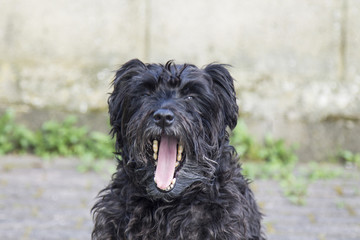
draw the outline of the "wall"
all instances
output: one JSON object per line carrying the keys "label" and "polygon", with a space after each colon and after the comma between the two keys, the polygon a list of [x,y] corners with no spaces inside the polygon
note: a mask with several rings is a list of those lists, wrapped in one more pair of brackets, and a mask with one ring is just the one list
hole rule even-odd
{"label": "wall", "polygon": [[113,73],[121,64],[134,57],[147,62],[164,62],[173,58],[177,63],[190,62],[201,66],[214,61],[232,64],[231,72],[236,79],[241,115],[246,119],[251,130],[260,138],[268,132],[278,137],[284,137],[290,142],[299,143],[299,153],[303,159],[324,159],[338,148],[360,151],[360,142],[358,138],[360,127],[360,32],[360,2],[356,0],[307,0],[299,1],[277,0],[229,0],[220,2],[213,0],[175,0],[171,1],[161,0],[62,0],[56,1],[34,0],[0,0],[0,110],[12,107],[17,110],[21,122],[28,124],[35,121],[37,125],[48,117],[61,117],[60,112],[80,113],[87,117],[98,113],[106,119],[106,102]]}

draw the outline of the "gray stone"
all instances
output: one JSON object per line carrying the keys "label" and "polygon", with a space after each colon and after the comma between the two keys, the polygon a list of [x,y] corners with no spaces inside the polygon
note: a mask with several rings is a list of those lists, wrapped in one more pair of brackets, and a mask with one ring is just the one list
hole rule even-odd
{"label": "gray stone", "polygon": [[[13,240],[24,239],[50,239],[54,240],[75,239],[89,239],[93,224],[91,219],[90,210],[99,191],[106,186],[112,174],[107,170],[116,162],[110,161],[104,165],[104,169],[98,172],[80,173],[75,170],[80,160],[60,158],[46,161],[33,156],[1,156],[0,161],[0,239]],[[305,199],[307,203],[303,206],[292,205],[283,195],[279,184],[272,180],[255,180],[251,185],[264,216],[265,232],[269,240],[316,240],[321,239],[340,240],[355,240],[360,238],[360,199],[359,174],[358,170],[348,170],[348,177],[317,181],[310,184]]]}

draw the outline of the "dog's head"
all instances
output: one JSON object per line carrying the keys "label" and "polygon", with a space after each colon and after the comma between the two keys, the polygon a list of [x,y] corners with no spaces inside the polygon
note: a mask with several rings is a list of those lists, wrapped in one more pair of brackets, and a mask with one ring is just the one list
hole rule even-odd
{"label": "dog's head", "polygon": [[137,186],[144,189],[150,198],[170,200],[179,196],[185,189],[201,187],[205,184],[209,184],[214,179],[216,170],[221,163],[224,147],[228,145],[228,134],[225,128],[233,129],[237,122],[238,108],[232,78],[224,65],[212,64],[200,69],[193,65],[175,65],[171,60],[164,65],[156,64],[146,64],[136,59],[124,64],[117,72],[113,82],[114,88],[108,100],[111,126],[113,134],[116,138],[116,149],[122,158],[120,167],[125,171]]}

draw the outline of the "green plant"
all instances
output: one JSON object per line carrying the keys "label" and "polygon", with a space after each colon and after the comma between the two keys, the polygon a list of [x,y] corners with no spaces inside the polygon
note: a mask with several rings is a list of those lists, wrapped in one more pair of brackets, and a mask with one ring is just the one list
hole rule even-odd
{"label": "green plant", "polygon": [[268,162],[279,163],[281,163],[285,165],[295,163],[298,159],[295,153],[295,148],[294,146],[288,147],[285,143],[283,139],[273,139],[270,135],[266,135],[265,140],[264,147],[261,149],[259,154],[261,158]]}
{"label": "green plant", "polygon": [[334,157],[336,161],[341,163],[344,164],[354,165],[355,166],[360,167],[360,153],[354,153],[348,150],[339,150]]}
{"label": "green plant", "polygon": [[[249,132],[243,120],[239,120],[238,124],[231,136],[231,142],[234,146],[243,163],[243,174],[250,179],[274,179],[278,181],[281,187],[283,193],[292,203],[300,205],[305,204],[305,198],[307,194],[307,188],[312,181],[323,179],[331,179],[342,175],[343,172],[341,168],[313,162],[305,164],[298,164],[298,158],[295,152],[296,147],[287,145],[283,139],[275,139],[267,134],[263,143],[257,142]],[[352,153],[348,151],[340,151],[336,156],[337,161],[349,164],[354,164],[359,166],[360,160],[360,155]]]}
{"label": "green plant", "polygon": [[13,130],[12,121],[13,117],[12,112],[8,111],[0,118],[0,154],[5,154],[13,150],[13,146],[12,144],[9,140],[10,134],[11,134]]}
{"label": "green plant", "polygon": [[254,139],[249,133],[245,123],[243,120],[239,120],[237,125],[236,127],[233,131],[230,139],[231,143],[235,148],[237,152],[238,155],[242,158],[254,160],[260,160],[260,157],[258,156],[259,150],[259,146]]}
{"label": "green plant", "polygon": [[297,157],[295,153],[295,146],[288,147],[283,139],[275,139],[268,135],[265,137],[264,144],[258,143],[250,134],[243,119],[238,121],[237,127],[233,130],[231,137],[231,144],[234,145],[239,157],[246,160],[268,162],[283,164],[291,164],[297,161]]}
{"label": "green plant", "polygon": [[112,141],[109,135],[94,131],[89,134],[89,138],[87,140],[86,145],[90,150],[91,148],[95,158],[107,158],[105,159],[112,158],[114,155],[114,147],[115,145],[113,139]]}
{"label": "green plant", "polygon": [[0,155],[5,154],[12,152],[24,153],[30,151],[34,148],[35,142],[35,134],[24,126],[15,124],[14,118],[14,114],[11,110],[7,110],[0,119]]}
{"label": "green plant", "polygon": [[344,172],[342,168],[336,166],[323,163],[314,162],[310,162],[300,171],[302,175],[311,181],[324,180],[333,179],[340,176],[344,174]]}
{"label": "green plant", "polygon": [[88,130],[84,127],[76,127],[75,125],[76,121],[75,117],[70,116],[62,122],[49,121],[43,124],[40,130],[37,134],[37,144],[35,149],[35,153],[43,157],[60,156],[80,156],[86,153],[86,146],[84,145],[88,132]]}
{"label": "green plant", "polygon": [[56,156],[72,156],[79,157],[81,160],[79,167],[82,171],[89,170],[98,170],[103,164],[97,159],[108,159],[113,157],[114,146],[114,142],[109,135],[98,132],[91,132],[85,127],[78,127],[76,117],[72,116],[67,117],[64,121],[60,122],[52,121],[45,122],[39,130],[34,132],[21,125],[16,124],[13,111],[8,110],[0,118],[0,154],[15,153],[33,153],[44,158],[48,158]]}
{"label": "green plant", "polygon": [[305,199],[307,192],[307,190],[309,183],[306,179],[300,176],[296,176],[293,174],[288,174],[285,178],[281,179],[280,184],[284,194],[289,200],[291,202],[298,205],[304,205],[305,203]]}
{"label": "green plant", "polygon": [[91,132],[85,127],[79,127],[76,125],[77,121],[76,117],[71,116],[66,118],[63,122],[56,122],[52,121],[44,123],[41,129],[37,134],[37,144],[35,150],[36,154],[44,157],[55,156],[75,156],[79,157],[88,163],[94,159],[98,159],[111,158],[113,155],[114,142],[111,140],[110,136],[99,132]]}

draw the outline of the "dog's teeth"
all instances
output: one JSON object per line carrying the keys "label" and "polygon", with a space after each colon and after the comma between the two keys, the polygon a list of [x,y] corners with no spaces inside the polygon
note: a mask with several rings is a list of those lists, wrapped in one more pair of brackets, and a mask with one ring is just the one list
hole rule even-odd
{"label": "dog's teeth", "polygon": [[180,144],[179,143],[177,157],[177,161],[181,161],[182,157],[183,150],[183,146]]}
{"label": "dog's teeth", "polygon": [[[176,180],[176,178],[173,178],[169,186],[168,186],[164,188],[159,188],[162,189],[164,191],[168,191],[172,190],[175,186]],[[155,184],[157,184],[156,179],[155,181],[155,177],[154,180]]]}
{"label": "dog's teeth", "polygon": [[159,141],[155,140],[153,142],[153,149],[154,153],[157,153],[158,151],[158,142]]}
{"label": "dog's teeth", "polygon": [[154,178],[154,182],[157,183],[156,180],[155,176]]}
{"label": "dog's teeth", "polygon": [[175,167],[178,167],[180,163],[178,161],[175,163]]}
{"label": "dog's teeth", "polygon": [[153,156],[154,160],[157,160],[158,156],[157,153],[154,153]]}
{"label": "dog's teeth", "polygon": [[183,146],[180,144],[179,143],[178,150],[178,154],[181,154],[183,151]]}
{"label": "dog's teeth", "polygon": [[176,181],[176,177],[175,179],[174,177],[171,183],[166,189],[166,191],[169,191],[173,189],[175,185]]}

